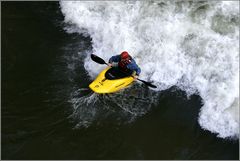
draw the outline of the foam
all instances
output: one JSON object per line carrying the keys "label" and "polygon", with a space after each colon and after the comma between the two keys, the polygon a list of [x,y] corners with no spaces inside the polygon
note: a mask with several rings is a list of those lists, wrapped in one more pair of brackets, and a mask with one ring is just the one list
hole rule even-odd
{"label": "foam", "polygon": [[[93,52],[107,61],[113,55],[118,54],[125,49],[131,54],[142,69],[141,78],[147,80],[152,81],[159,86],[157,90],[163,90],[175,85],[186,91],[190,95],[197,92],[203,99],[203,105],[199,114],[199,123],[201,127],[215,133],[220,137],[239,137],[239,15],[239,2],[222,1],[218,2],[214,1],[210,2],[190,2],[138,1],[134,2],[120,1],[98,1],[94,2],[84,1],[83,2],[61,1],[60,3],[62,12],[65,17],[65,22],[71,24],[66,28],[68,32],[76,32],[89,35],[92,39]],[[90,60],[89,55],[85,58],[84,67],[93,79],[104,67]]]}

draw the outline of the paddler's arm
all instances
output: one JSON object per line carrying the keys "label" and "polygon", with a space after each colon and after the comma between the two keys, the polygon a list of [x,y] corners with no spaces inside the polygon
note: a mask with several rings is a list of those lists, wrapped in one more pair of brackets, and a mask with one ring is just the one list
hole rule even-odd
{"label": "paddler's arm", "polygon": [[120,55],[117,55],[113,56],[109,59],[108,66],[115,67],[119,66],[118,65],[118,61],[119,62],[121,58],[120,59]]}
{"label": "paddler's arm", "polygon": [[132,73],[132,77],[133,76],[136,81],[139,76],[141,72],[141,70],[137,64],[136,64],[135,60],[132,60],[132,62],[130,66],[129,65],[129,69],[133,71]]}

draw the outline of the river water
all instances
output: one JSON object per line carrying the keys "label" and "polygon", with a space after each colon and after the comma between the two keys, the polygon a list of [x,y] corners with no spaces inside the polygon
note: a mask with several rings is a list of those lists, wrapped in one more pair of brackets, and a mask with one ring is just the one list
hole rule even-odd
{"label": "river water", "polygon": [[[238,83],[239,69],[238,65],[239,57],[239,30],[239,9],[235,7],[239,2],[184,2],[180,3],[148,2],[96,2],[73,2],[1,2],[2,17],[1,22],[2,35],[1,66],[1,159],[38,159],[42,160],[49,159],[79,160],[84,159],[158,159],[239,159],[239,102]],[[95,94],[87,87],[104,67],[90,60],[90,54],[94,53],[107,60],[110,56],[120,53],[121,50],[129,50],[142,69],[140,78],[152,82],[158,86],[157,90],[150,89],[138,81],[126,89],[113,94],[101,95]]]}

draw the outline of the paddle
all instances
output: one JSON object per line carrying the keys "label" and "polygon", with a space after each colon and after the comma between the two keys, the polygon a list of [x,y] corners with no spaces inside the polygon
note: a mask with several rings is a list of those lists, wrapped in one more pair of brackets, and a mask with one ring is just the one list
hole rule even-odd
{"label": "paddle", "polygon": [[[96,62],[100,64],[104,64],[108,65],[103,59],[99,57],[94,54],[91,54],[91,59]],[[157,88],[158,87],[154,85],[149,82],[142,80],[138,78],[136,79],[138,80],[144,83],[144,84],[153,88]]]}

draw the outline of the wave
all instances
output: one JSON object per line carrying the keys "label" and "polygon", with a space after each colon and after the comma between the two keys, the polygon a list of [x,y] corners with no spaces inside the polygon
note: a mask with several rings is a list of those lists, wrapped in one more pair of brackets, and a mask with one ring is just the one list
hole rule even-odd
{"label": "wave", "polygon": [[[166,1],[93,1],[84,1],[80,2],[66,1],[61,1],[60,4],[62,12],[65,17],[65,22],[70,25],[65,28],[67,32],[71,33],[75,32],[91,36],[92,42],[93,52],[106,60],[111,56],[126,50],[131,54],[142,69],[141,78],[153,82],[158,85],[158,91],[167,89],[175,85],[179,87],[190,95],[197,93],[203,98],[203,105],[199,114],[199,123],[202,128],[217,134],[218,137],[226,138],[229,137],[239,137],[239,48],[239,1],[217,1],[186,2],[178,1],[174,2]],[[84,67],[93,79],[104,67],[96,64],[90,60],[90,54],[85,58]]]}

